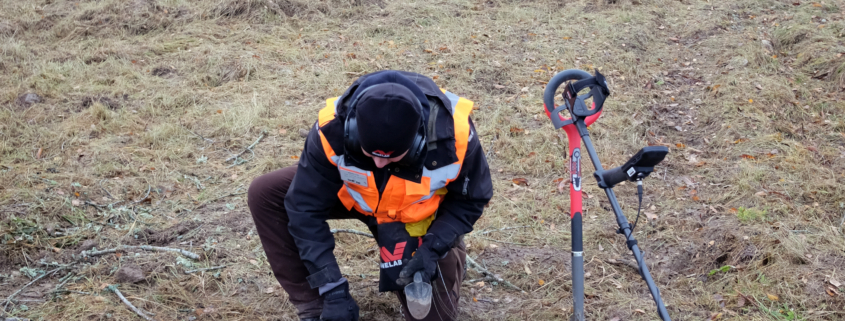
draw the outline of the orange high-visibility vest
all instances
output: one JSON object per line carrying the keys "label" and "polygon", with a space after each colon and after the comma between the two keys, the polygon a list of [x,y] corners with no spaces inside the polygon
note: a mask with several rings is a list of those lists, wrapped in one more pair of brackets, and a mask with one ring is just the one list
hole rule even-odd
{"label": "orange high-visibility vest", "polygon": [[[391,175],[380,197],[373,173],[347,164],[343,155],[337,155],[320,129],[319,133],[323,149],[330,162],[338,167],[342,177],[346,177],[343,182],[343,186],[337,195],[348,211],[353,208],[366,215],[376,216],[379,224],[392,222],[415,223],[425,220],[433,215],[446,195],[446,185],[457,179],[466,153],[470,134],[469,117],[474,102],[445,91],[444,92],[451,102],[450,110],[454,120],[455,149],[458,161],[433,170],[424,167],[420,183],[405,180]],[[323,127],[335,118],[338,97],[327,99],[326,106],[319,112],[318,126]]]}

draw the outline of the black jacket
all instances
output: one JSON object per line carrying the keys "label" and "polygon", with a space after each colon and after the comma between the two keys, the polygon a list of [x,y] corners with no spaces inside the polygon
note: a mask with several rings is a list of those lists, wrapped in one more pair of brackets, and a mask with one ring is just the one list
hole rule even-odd
{"label": "black jacket", "polygon": [[[328,160],[322,147],[316,123],[308,135],[296,174],[285,198],[285,206],[289,216],[289,230],[295,240],[301,258],[311,274],[308,279],[312,289],[342,278],[334,254],[334,238],[326,221],[332,208],[341,204],[337,195],[343,184],[337,167]],[[488,165],[473,124],[470,121],[470,139],[465,157],[458,178],[446,187],[448,191],[423,242],[431,244],[434,252],[442,256],[451,248],[460,236],[473,230],[473,225],[482,214],[484,208],[494,194]],[[399,72],[404,76],[414,82],[422,91],[425,96],[420,99],[427,111],[423,115],[427,125],[427,138],[428,146],[423,166],[434,169],[456,162],[453,116],[447,107],[452,104],[431,79],[417,73]],[[343,154],[343,129],[349,99],[364,81],[368,85],[375,83],[392,82],[391,71],[383,71],[361,76],[339,99],[336,118],[321,128],[335,154]],[[416,174],[422,173],[422,168],[409,168],[391,164],[382,169],[377,169],[370,158],[354,157],[355,166],[373,171],[378,186],[384,184],[390,175],[409,180],[415,180]],[[379,186],[380,194],[384,186]]]}

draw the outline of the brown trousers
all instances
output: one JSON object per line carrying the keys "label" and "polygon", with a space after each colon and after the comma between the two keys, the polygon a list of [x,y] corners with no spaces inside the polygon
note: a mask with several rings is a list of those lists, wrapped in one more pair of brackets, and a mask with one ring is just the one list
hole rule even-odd
{"label": "brown trousers", "polygon": [[[288,215],[284,205],[285,196],[297,170],[297,166],[290,166],[261,176],[252,181],[248,194],[248,204],[259,236],[275,277],[288,294],[290,302],[298,308],[298,316],[302,319],[319,317],[322,310],[322,300],[317,289],[311,289],[305,278],[310,274],[302,261],[293,238],[288,229]],[[433,289],[432,308],[425,320],[457,320],[460,287],[465,273],[465,264],[466,252],[465,243],[461,242],[438,262],[441,276],[432,282]],[[330,213],[330,219],[358,219],[366,223],[369,217],[354,210],[349,211],[338,202],[338,206]],[[413,320],[407,309],[404,293],[395,292],[402,306],[402,312],[406,320]]]}

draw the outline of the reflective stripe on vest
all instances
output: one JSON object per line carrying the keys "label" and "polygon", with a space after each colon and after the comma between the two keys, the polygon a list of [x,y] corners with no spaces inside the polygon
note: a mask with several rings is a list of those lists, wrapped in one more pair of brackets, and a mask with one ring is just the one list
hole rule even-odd
{"label": "reflective stripe on vest", "polygon": [[[319,133],[322,146],[327,157],[332,164],[337,166],[344,183],[337,196],[348,210],[355,209],[363,214],[375,216],[379,223],[395,222],[412,223],[422,221],[435,213],[445,194],[445,186],[455,180],[460,172],[470,138],[469,117],[474,102],[457,96],[450,92],[443,92],[450,101],[450,111],[453,116],[455,132],[455,148],[458,161],[434,170],[423,168],[423,176],[419,184],[393,176],[390,177],[380,197],[374,178],[373,173],[353,166],[347,165],[343,155],[337,155],[328,142],[321,130]],[[335,118],[337,97],[326,100],[326,107],[319,112],[318,126],[323,126]]]}

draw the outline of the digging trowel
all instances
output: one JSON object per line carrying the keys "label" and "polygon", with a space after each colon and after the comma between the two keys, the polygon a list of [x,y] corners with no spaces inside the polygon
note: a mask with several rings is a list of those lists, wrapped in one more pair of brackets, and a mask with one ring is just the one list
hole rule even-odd
{"label": "digging trowel", "polygon": [[423,282],[421,273],[417,271],[414,275],[414,282],[405,286],[404,290],[407,300],[408,309],[412,317],[416,319],[422,319],[427,316],[431,308],[432,286],[427,282]]}

